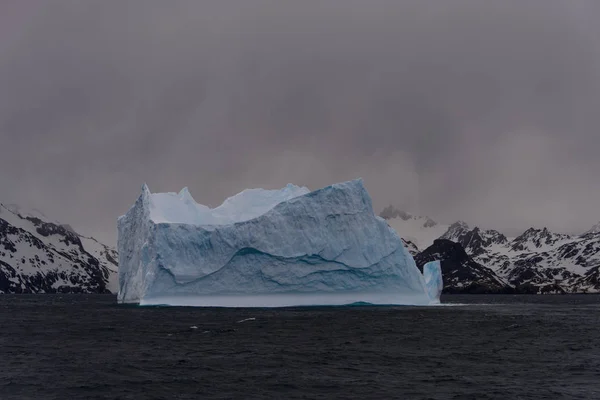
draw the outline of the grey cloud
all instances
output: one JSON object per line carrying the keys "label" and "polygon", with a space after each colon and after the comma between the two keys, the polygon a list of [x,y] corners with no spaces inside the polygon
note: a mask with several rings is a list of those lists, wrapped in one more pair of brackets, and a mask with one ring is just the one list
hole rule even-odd
{"label": "grey cloud", "polygon": [[293,2],[250,0],[211,1],[103,0],[45,2],[32,0],[2,2],[0,15],[0,200],[43,209],[45,213],[106,240],[114,240],[115,219],[132,204],[143,181],[154,191],[175,191],[186,185],[198,201],[216,206],[222,199],[246,187],[279,187],[289,182],[316,187],[362,175],[378,209],[391,203],[450,222],[457,219],[509,231],[541,224],[560,231],[582,230],[599,219],[600,188],[595,183],[600,167],[597,155],[600,100],[600,8],[595,0],[546,0],[487,2],[478,0],[338,1]]}

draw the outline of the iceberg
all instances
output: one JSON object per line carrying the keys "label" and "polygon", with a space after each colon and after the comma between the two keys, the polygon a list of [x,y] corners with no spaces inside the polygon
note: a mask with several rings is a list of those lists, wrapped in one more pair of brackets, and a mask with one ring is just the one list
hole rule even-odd
{"label": "iceberg", "polygon": [[439,303],[439,299],[441,295],[443,288],[443,282],[440,261],[432,261],[427,263],[423,267],[423,273],[427,292],[432,303]]}
{"label": "iceberg", "polygon": [[360,178],[313,191],[290,184],[280,190],[248,189],[225,200],[222,205],[212,208],[196,203],[186,187],[179,193],[151,193],[145,184],[142,193],[128,212],[118,220],[119,282],[118,302],[145,305],[264,307],[315,305],[341,305],[354,303],[426,305],[440,301],[428,284],[429,280],[419,270],[397,233],[381,218],[374,214],[371,199]]}

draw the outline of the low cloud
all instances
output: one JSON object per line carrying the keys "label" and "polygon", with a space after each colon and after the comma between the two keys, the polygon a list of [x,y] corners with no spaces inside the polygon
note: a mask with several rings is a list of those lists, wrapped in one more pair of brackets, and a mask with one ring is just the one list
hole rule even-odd
{"label": "low cloud", "polygon": [[246,187],[280,187],[290,182],[316,188],[337,181],[362,176],[379,210],[389,203],[448,222],[458,219],[508,231],[543,225],[558,231],[582,231],[599,219],[600,186],[595,184],[600,167],[598,156],[600,117],[600,7],[595,0],[564,1],[548,0],[485,2],[478,0],[347,1],[293,2],[242,0],[214,2],[142,0],[38,1],[3,1],[0,15],[0,200],[42,209],[48,215],[110,242],[115,238],[115,219],[132,205],[143,181],[154,191],[175,191],[186,185],[199,202],[214,205]]}

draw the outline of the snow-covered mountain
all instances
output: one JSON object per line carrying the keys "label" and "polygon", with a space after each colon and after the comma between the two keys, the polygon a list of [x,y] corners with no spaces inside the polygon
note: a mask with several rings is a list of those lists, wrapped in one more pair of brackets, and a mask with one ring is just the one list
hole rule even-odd
{"label": "snow-covered mountain", "polygon": [[511,289],[507,282],[501,279],[490,269],[476,262],[468,255],[460,244],[446,239],[436,239],[433,244],[426,249],[415,256],[415,261],[421,270],[426,262],[438,260],[441,261],[443,279],[446,292],[450,292],[461,293],[465,292],[472,293],[504,293],[511,292]]}
{"label": "snow-covered mountain", "polygon": [[[402,238],[415,244],[416,248],[409,247],[419,265],[437,259],[442,260],[442,268],[446,282],[446,291],[461,291],[476,281],[489,288],[488,292],[507,292],[505,288],[500,289],[494,282],[474,278],[482,266],[488,269],[495,275],[494,281],[501,282],[518,292],[537,293],[558,292],[600,292],[600,231],[598,223],[593,229],[582,235],[570,235],[552,232],[545,228],[540,229],[530,228],[517,237],[509,238],[496,230],[482,230],[477,227],[471,228],[464,222],[460,221],[446,227],[445,232],[439,233],[444,225],[429,222],[427,227],[414,221],[431,221],[425,217],[416,217],[406,213],[395,211],[388,206],[386,213],[380,214]],[[448,243],[431,240],[436,234],[439,238],[459,244],[471,261],[464,260],[461,253],[459,263],[454,260],[459,252],[457,248],[450,249]],[[480,286],[476,291],[482,291]]]}
{"label": "snow-covered mountain", "polygon": [[[413,215],[388,207],[380,215],[396,230],[420,267],[428,261],[441,260],[446,292],[492,292],[496,293],[523,292],[531,293],[566,292],[600,292],[600,222],[582,235],[570,235],[552,232],[546,228],[530,228],[517,237],[508,237],[495,230],[483,230],[460,221],[450,225],[438,224],[430,218]],[[51,220],[38,211],[26,211],[13,205],[0,204],[0,293],[89,292],[97,293],[118,291],[118,254],[114,249],[99,242],[93,238],[80,235],[69,226]]]}
{"label": "snow-covered mountain", "polygon": [[600,233],[600,222],[598,222],[588,231],[584,234],[595,233]]}
{"label": "snow-covered mountain", "polygon": [[72,292],[97,293],[117,292],[117,252],[112,248],[103,244],[92,238],[79,235],[69,225],[61,225],[56,222],[48,222],[46,217],[38,212],[26,212],[12,205],[6,206],[0,203],[0,293],[39,293]]}

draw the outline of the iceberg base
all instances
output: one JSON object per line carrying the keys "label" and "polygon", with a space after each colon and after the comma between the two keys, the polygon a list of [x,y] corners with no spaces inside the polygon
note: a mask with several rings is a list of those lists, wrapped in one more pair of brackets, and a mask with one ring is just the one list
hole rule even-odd
{"label": "iceberg base", "polygon": [[333,294],[315,293],[299,294],[276,294],[254,295],[234,295],[226,296],[222,295],[200,296],[169,296],[147,297],[139,301],[140,306],[155,306],[159,305],[172,306],[217,307],[269,308],[280,307],[307,306],[331,306],[348,305],[358,303],[366,303],[376,305],[390,305],[423,306],[437,303],[424,298],[425,296],[416,294],[380,293],[337,293]]}

